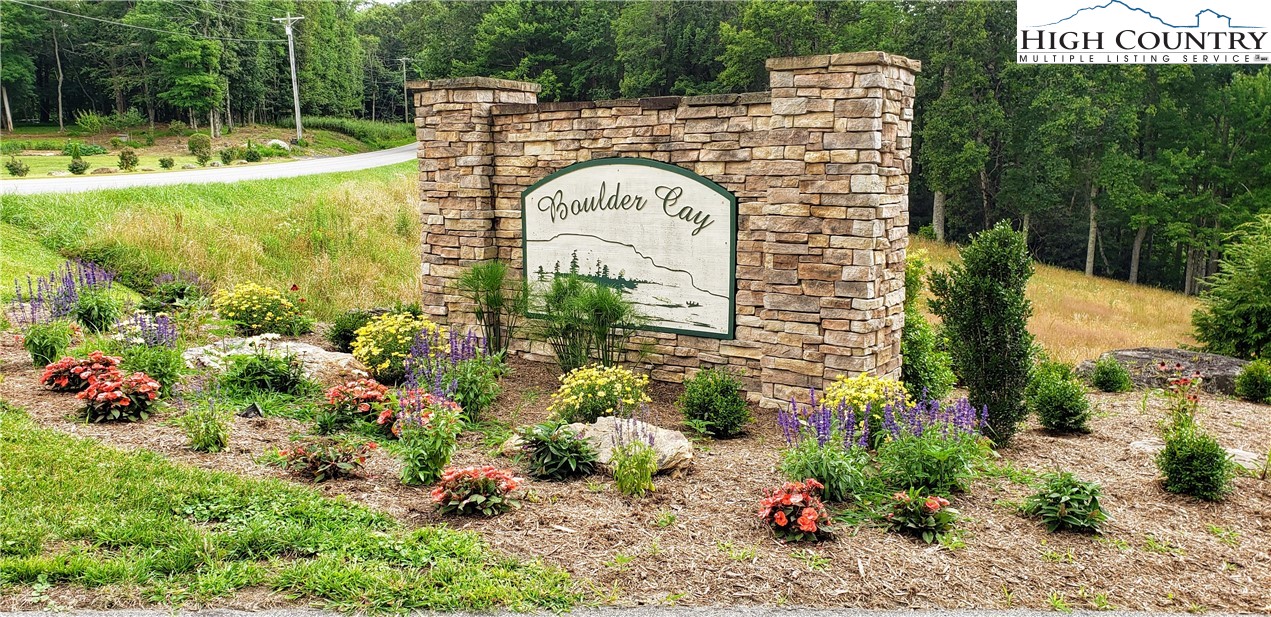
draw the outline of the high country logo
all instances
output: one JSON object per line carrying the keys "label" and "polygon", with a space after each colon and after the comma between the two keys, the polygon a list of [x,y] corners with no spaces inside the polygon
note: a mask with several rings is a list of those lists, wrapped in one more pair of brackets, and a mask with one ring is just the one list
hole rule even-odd
{"label": "high country logo", "polygon": [[1271,63],[1271,42],[1266,25],[1271,23],[1271,3],[1234,0],[1152,0],[1149,7],[1148,0],[1107,0],[1104,4],[1088,5],[1090,0],[1017,0],[1017,62],[1033,64],[1260,64]]}

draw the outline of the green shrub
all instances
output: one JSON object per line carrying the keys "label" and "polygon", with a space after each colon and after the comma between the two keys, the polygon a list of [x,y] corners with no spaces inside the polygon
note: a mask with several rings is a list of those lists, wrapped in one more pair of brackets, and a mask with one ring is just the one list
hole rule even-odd
{"label": "green shrub", "polygon": [[1271,356],[1271,213],[1262,213],[1255,220],[1240,227],[1234,240],[1225,245],[1218,273],[1209,279],[1207,290],[1201,295],[1202,307],[1192,314],[1197,338],[1209,352],[1248,359]]}
{"label": "green shrub", "polygon": [[187,144],[190,153],[198,159],[200,165],[205,165],[211,159],[212,153],[211,137],[202,133],[195,133],[189,137]]}
{"label": "green shrub", "polygon": [[1090,415],[1090,410],[1085,389],[1072,373],[1071,367],[1063,364],[1046,362],[1040,365],[1035,369],[1025,393],[1028,410],[1036,414],[1043,427],[1060,432],[1077,433],[1090,432],[1087,425]]}
{"label": "green shrub", "polygon": [[73,175],[83,175],[89,170],[90,164],[81,158],[76,157],[72,159],[67,168]]}
{"label": "green shrub", "polygon": [[405,485],[431,485],[438,481],[457,448],[457,439],[462,429],[462,423],[459,414],[445,405],[434,405],[420,414],[427,414],[427,418],[402,424],[398,433],[399,440],[398,449],[403,466],[401,480]]}
{"label": "green shrub", "polygon": [[492,260],[477,263],[465,269],[455,283],[458,292],[473,305],[474,314],[481,327],[491,353],[506,355],[508,347],[515,334],[520,321],[527,311],[529,302],[529,289],[527,283],[514,279],[504,261]]}
{"label": "green shrub", "polygon": [[351,353],[353,343],[357,336],[356,332],[372,320],[372,314],[364,310],[358,309],[353,309],[337,316],[326,331],[326,338],[336,350],[345,353]]}
{"label": "green shrub", "polygon": [[86,134],[93,135],[102,131],[106,125],[106,118],[93,110],[81,110],[75,112],[75,122],[80,131]]}
{"label": "green shrub", "polygon": [[1114,357],[1109,355],[1100,358],[1096,361],[1092,370],[1090,379],[1093,386],[1104,392],[1126,392],[1132,390],[1134,386],[1130,373],[1123,364]]}
{"label": "green shrub", "polygon": [[88,288],[81,291],[73,304],[69,313],[70,317],[90,331],[95,332],[103,332],[109,329],[122,315],[122,303],[105,288]]}
{"label": "green shrub", "polygon": [[1235,395],[1241,399],[1254,402],[1271,404],[1271,362],[1265,359],[1258,359],[1247,364],[1240,372],[1235,383]]}
{"label": "green shrub", "polygon": [[871,460],[865,448],[845,446],[840,436],[835,435],[822,444],[815,437],[806,436],[797,441],[783,452],[780,470],[783,476],[796,482],[811,478],[824,485],[823,494],[827,500],[837,502],[855,502],[874,491],[875,485],[871,472]]}
{"label": "green shrub", "polygon": [[295,355],[275,353],[261,345],[252,353],[226,356],[226,369],[221,378],[222,384],[231,391],[248,393],[263,392],[275,392],[287,394],[298,394],[312,389],[312,384],[304,377],[302,362]]}
{"label": "green shrub", "polygon": [[19,160],[12,155],[9,160],[4,163],[6,169],[11,176],[20,177],[24,177],[28,175],[30,168],[27,164]]}
{"label": "green shrub", "polygon": [[118,166],[121,171],[131,171],[135,169],[139,163],[139,158],[133,149],[127,147],[120,150],[118,157]]}
{"label": "green shrub", "polygon": [[1230,457],[1213,436],[1202,431],[1193,422],[1179,421],[1182,416],[1176,415],[1174,426],[1165,432],[1165,446],[1156,458],[1156,465],[1165,477],[1164,488],[1168,492],[1193,496],[1206,501],[1220,501],[1231,492],[1235,466]]}
{"label": "green shrub", "polygon": [[926,267],[925,251],[914,251],[907,258],[905,280],[906,285],[904,307],[905,320],[901,343],[902,359],[902,381],[909,392],[932,399],[942,399],[951,391],[956,379],[951,367],[952,361],[948,353],[941,350],[937,334],[919,307],[917,300],[921,297],[924,287],[923,279]]}
{"label": "green shrub", "polygon": [[224,165],[229,165],[234,161],[242,158],[242,150],[236,147],[228,147],[219,151],[219,158]]}
{"label": "green shrub", "polygon": [[1070,530],[1097,533],[1107,517],[1100,504],[1102,489],[1098,483],[1082,481],[1070,472],[1050,473],[1043,477],[1044,485],[1035,493],[1026,499],[1023,509],[1025,514],[1041,518],[1049,531]]}
{"label": "green shrub", "polygon": [[175,160],[171,157],[162,157],[158,160],[159,166],[163,169],[173,169],[175,165]]}
{"label": "green shrub", "polygon": [[163,274],[153,280],[153,289],[141,300],[137,308],[150,314],[165,313],[173,313],[194,307],[198,301],[204,297],[204,289],[200,284],[199,277],[194,273],[184,271],[176,274]]}
{"label": "green shrub", "polygon": [[630,417],[640,406],[652,402],[647,394],[648,376],[635,374],[622,367],[587,366],[574,370],[560,378],[562,385],[551,396],[551,402],[547,411],[567,423],[591,423],[603,416]]}
{"label": "green shrub", "polygon": [[141,372],[150,376],[161,385],[160,396],[165,397],[170,396],[186,371],[185,363],[180,350],[172,347],[143,345],[130,345],[120,352],[121,357],[120,370],[125,373]]}
{"label": "green shrub", "polygon": [[1012,230],[1008,222],[1002,222],[992,229],[976,235],[969,246],[961,250],[962,261],[932,275],[930,282],[934,297],[930,307],[941,317],[952,346],[951,350],[956,373],[968,389],[970,402],[977,408],[988,405],[987,435],[1000,445],[1010,440],[1027,413],[1023,394],[1030,376],[1032,337],[1026,329],[1032,306],[1024,293],[1033,268],[1023,236]]}
{"label": "green shrub", "polygon": [[5,140],[0,143],[0,154],[5,155],[13,155],[20,154],[29,147],[28,142],[24,142],[13,140]]}
{"label": "green shrub", "polygon": [[450,397],[461,406],[468,421],[478,422],[483,412],[494,404],[502,390],[499,377],[505,369],[498,356],[479,354],[478,356],[457,362],[444,371],[443,380],[452,384],[453,388]]}
{"label": "green shrub", "polygon": [[210,400],[195,406],[176,420],[185,433],[191,449],[202,452],[215,453],[223,451],[228,445],[232,414],[219,408]]}
{"label": "green shrub", "polygon": [[59,320],[46,323],[36,323],[27,328],[23,335],[22,344],[24,349],[31,355],[33,366],[42,368],[55,361],[64,354],[71,343],[74,333],[72,326],[69,322]]}
{"label": "green shrub", "polygon": [[523,443],[521,447],[529,473],[535,477],[552,480],[559,480],[588,475],[594,472],[597,465],[597,453],[588,440],[579,437],[570,429],[559,422],[546,422],[522,428],[517,432]]}
{"label": "green shrub", "polygon": [[[413,123],[397,122],[385,122],[339,117],[316,117],[306,116],[301,119],[305,129],[326,130],[341,133],[354,138],[376,149],[390,148],[414,141],[416,135]],[[294,121],[290,115],[281,119],[280,125],[286,127],[294,127]],[[308,146],[307,142],[297,145]]]}
{"label": "green shrub", "polygon": [[105,154],[109,151],[105,148],[96,144],[73,141],[67,141],[61,148],[62,155],[74,158],[79,158],[85,156],[92,156]]}
{"label": "green shrub", "polygon": [[973,432],[933,423],[916,433],[912,430],[903,430],[899,434],[881,442],[877,451],[880,475],[887,488],[895,490],[916,490],[928,493],[947,495],[966,490],[974,477],[978,466],[988,456],[981,436]]}
{"label": "green shrub", "polygon": [[684,391],[678,401],[678,406],[688,425],[704,434],[725,438],[737,435],[751,418],[750,409],[743,392],[740,380],[726,369],[711,368],[700,371],[684,383]]}

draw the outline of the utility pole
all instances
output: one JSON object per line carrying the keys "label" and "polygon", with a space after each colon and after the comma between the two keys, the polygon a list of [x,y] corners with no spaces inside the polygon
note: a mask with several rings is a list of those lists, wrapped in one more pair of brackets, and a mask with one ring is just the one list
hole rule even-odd
{"label": "utility pole", "polygon": [[398,58],[402,66],[403,92],[404,113],[406,122],[411,122],[410,113],[409,97],[408,94],[406,72],[406,63],[409,58]]}
{"label": "utility pole", "polygon": [[291,17],[289,10],[285,18],[273,18],[273,21],[283,22],[285,27],[288,43],[293,93],[294,112],[296,129],[296,139],[297,143],[303,139],[303,132],[300,111],[300,105],[298,93],[298,86],[294,48],[293,25],[296,22],[304,19],[304,16],[295,17]]}

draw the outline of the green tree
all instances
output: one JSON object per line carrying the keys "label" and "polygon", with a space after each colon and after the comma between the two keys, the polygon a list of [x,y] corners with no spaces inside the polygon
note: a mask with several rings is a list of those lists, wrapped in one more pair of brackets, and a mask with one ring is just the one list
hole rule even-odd
{"label": "green tree", "polygon": [[768,88],[768,75],[764,63],[769,58],[823,53],[829,50],[830,30],[826,18],[826,6],[809,1],[777,2],[766,0],[751,0],[746,3],[736,24],[725,22],[720,24],[720,37],[724,50],[719,59],[724,66],[717,79],[721,89],[732,91],[756,91]]}

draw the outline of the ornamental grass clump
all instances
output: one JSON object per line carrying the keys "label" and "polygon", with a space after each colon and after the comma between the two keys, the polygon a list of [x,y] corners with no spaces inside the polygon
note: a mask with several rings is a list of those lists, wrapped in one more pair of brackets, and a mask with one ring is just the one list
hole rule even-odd
{"label": "ornamental grass clump", "polygon": [[251,336],[266,333],[272,333],[291,336],[301,335],[312,331],[313,321],[301,307],[305,299],[293,295],[299,292],[299,286],[293,285],[289,294],[251,282],[239,283],[230,290],[219,290],[213,293],[212,306],[222,318],[231,323],[239,335]]}
{"label": "ornamental grass clump", "polygon": [[868,423],[858,419],[856,412],[844,405],[834,407],[817,403],[813,393],[813,403],[801,406],[792,400],[788,409],[778,411],[778,421],[788,448],[783,452],[780,470],[784,476],[795,482],[810,478],[819,483],[826,499],[837,502],[857,501],[874,490],[875,481],[868,449],[871,434]]}
{"label": "ornamental grass clump", "polygon": [[534,308],[542,313],[538,318],[540,334],[552,347],[561,370],[567,373],[592,362],[605,366],[616,366],[620,361],[630,339],[648,320],[637,311],[633,302],[621,291],[589,281],[575,273],[555,276],[537,296]]}
{"label": "ornamental grass clump", "polygon": [[1043,484],[1037,492],[1029,496],[1024,503],[1023,512],[1030,516],[1040,518],[1050,532],[1065,530],[1093,533],[1098,533],[1107,516],[1100,504],[1102,489],[1098,483],[1082,481],[1071,472],[1057,472],[1043,476]]}
{"label": "ornamental grass clump", "polygon": [[894,531],[919,538],[928,544],[938,541],[952,530],[959,517],[959,512],[950,506],[950,501],[937,495],[925,495],[917,489],[895,493],[891,496],[889,512],[883,517],[889,528]]}
{"label": "ornamental grass clump", "polygon": [[502,390],[499,378],[505,371],[502,356],[490,354],[483,339],[471,332],[463,336],[454,331],[447,332],[440,330],[421,332],[416,338],[403,364],[406,388],[419,388],[431,385],[434,391],[441,392],[461,406],[469,422],[479,421],[481,412],[493,404]]}
{"label": "ornamental grass clump", "polygon": [[91,377],[88,387],[76,395],[85,402],[84,415],[86,421],[95,423],[107,421],[138,421],[148,419],[150,406],[159,397],[160,383],[141,372],[125,375],[116,370],[111,370]]}
{"label": "ornamental grass clump", "polygon": [[726,369],[710,368],[700,371],[684,383],[684,391],[677,404],[685,419],[686,424],[703,434],[721,438],[733,437],[740,433],[746,423],[750,421],[751,415],[740,380]]}
{"label": "ornamental grass clump", "polygon": [[759,517],[773,532],[778,538],[788,541],[814,541],[824,539],[831,535],[833,531],[830,525],[831,519],[818,494],[825,487],[815,479],[809,478],[802,481],[787,482],[777,489],[766,489],[760,502]]}
{"label": "ornamental grass clump", "polygon": [[617,422],[614,446],[609,464],[619,491],[628,496],[641,497],[655,490],[652,478],[658,470],[657,454],[654,446],[656,442],[654,434],[645,429],[643,423],[632,419],[624,419]]}
{"label": "ornamental grass clump", "polygon": [[650,403],[652,399],[647,395],[648,376],[636,374],[625,368],[592,365],[576,369],[560,377],[561,385],[551,396],[551,402],[547,411],[567,423],[592,423],[601,416],[630,417],[643,405]]}
{"label": "ornamental grass clump", "polygon": [[278,453],[282,466],[288,470],[308,478],[317,483],[356,475],[363,467],[370,453],[379,447],[375,442],[369,442],[357,444],[328,437],[305,438],[290,449],[280,450]]}
{"label": "ornamental grass clump", "polygon": [[65,357],[58,361],[47,365],[39,378],[39,382],[55,392],[77,393],[87,388],[93,378],[117,369],[122,358],[106,355],[100,351],[94,351],[85,359]]}
{"label": "ornamental grass clump", "polygon": [[408,313],[391,313],[378,316],[356,331],[356,337],[352,344],[352,352],[355,358],[364,365],[376,380],[385,384],[399,384],[406,378],[405,361],[420,334],[430,335],[445,331],[440,326],[426,319],[416,317]]}
{"label": "ornamental grass clump", "polygon": [[475,318],[481,326],[490,351],[497,355],[506,356],[508,347],[528,309],[530,293],[528,284],[513,277],[506,263],[497,260],[478,262],[464,270],[455,282],[456,287],[461,295],[472,304]]}
{"label": "ornamental grass clump", "polygon": [[487,517],[494,516],[519,507],[519,500],[513,497],[512,493],[519,488],[520,483],[511,470],[499,469],[492,466],[481,466],[458,469],[447,469],[441,477],[440,484],[430,493],[440,513],[464,515],[480,514]]}
{"label": "ornamental grass clump", "polygon": [[580,437],[571,429],[558,421],[537,424],[522,428],[517,433],[522,441],[521,449],[523,458],[530,474],[537,478],[552,480],[561,480],[593,474],[597,465],[598,453],[588,440]]}
{"label": "ornamental grass clump", "polygon": [[186,435],[189,447],[194,451],[210,453],[221,452],[228,446],[232,414],[227,410],[217,407],[214,400],[208,399],[187,410],[184,414],[177,418],[177,422]]}

